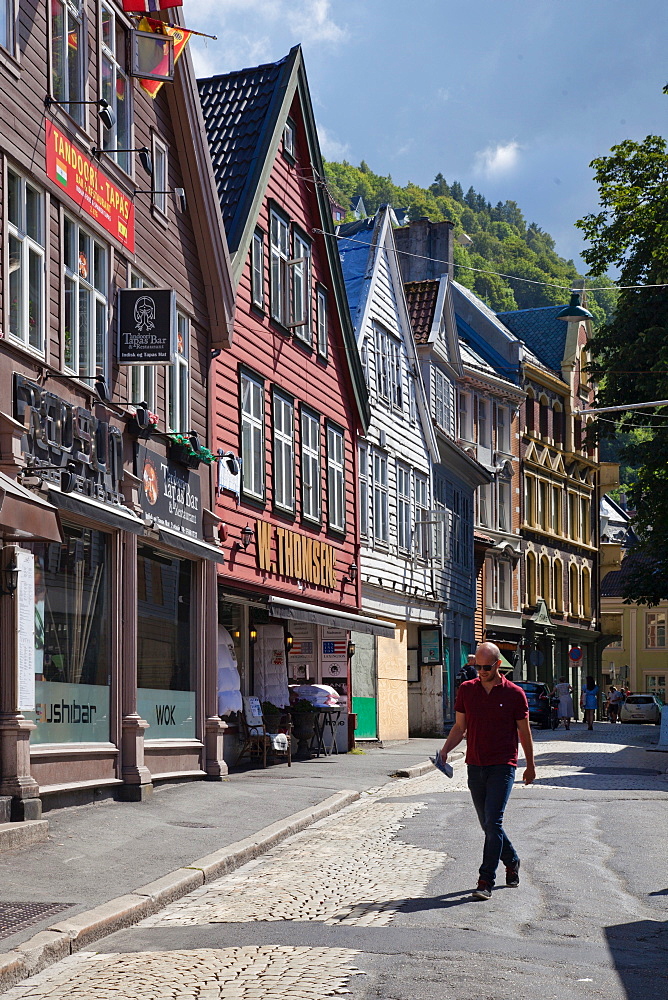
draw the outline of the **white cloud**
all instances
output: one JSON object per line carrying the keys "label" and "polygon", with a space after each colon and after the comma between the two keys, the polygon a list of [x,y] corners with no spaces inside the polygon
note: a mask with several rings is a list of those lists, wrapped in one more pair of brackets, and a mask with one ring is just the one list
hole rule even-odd
{"label": "white cloud", "polygon": [[295,9],[294,4],[289,4],[286,13],[289,25],[299,42],[343,42],[348,33],[329,17],[330,0],[302,0],[301,7]]}
{"label": "white cloud", "polygon": [[325,160],[329,160],[340,161],[349,157],[350,152],[350,148],[348,144],[341,142],[330,132],[322,124],[318,124],[317,129],[322,154]]}
{"label": "white cloud", "polygon": [[522,148],[518,142],[512,141],[505,144],[492,145],[483,150],[476,153],[474,159],[474,169],[476,174],[491,178],[512,172],[518,165]]}

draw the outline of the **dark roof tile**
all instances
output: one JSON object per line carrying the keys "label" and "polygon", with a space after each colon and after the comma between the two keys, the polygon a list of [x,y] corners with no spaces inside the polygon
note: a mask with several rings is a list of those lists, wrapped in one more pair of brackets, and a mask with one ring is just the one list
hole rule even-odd
{"label": "dark roof tile", "polygon": [[498,317],[506,327],[528,346],[547,367],[560,376],[569,324],[557,318],[557,313],[564,307],[557,305],[538,308],[497,313]]}
{"label": "dark roof tile", "polygon": [[410,282],[404,284],[408,307],[416,343],[421,344],[427,343],[434,319],[436,303],[438,296],[440,283],[438,279]]}

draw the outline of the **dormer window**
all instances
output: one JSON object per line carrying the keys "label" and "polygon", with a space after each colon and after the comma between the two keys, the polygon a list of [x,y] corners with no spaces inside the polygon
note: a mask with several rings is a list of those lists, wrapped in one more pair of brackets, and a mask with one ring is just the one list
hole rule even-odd
{"label": "dormer window", "polygon": [[285,124],[283,132],[283,154],[291,160],[295,160],[295,125],[289,118]]}

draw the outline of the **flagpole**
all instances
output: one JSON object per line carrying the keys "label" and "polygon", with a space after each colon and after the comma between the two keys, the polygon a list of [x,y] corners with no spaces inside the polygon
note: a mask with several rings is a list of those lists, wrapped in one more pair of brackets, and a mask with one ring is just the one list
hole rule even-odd
{"label": "flagpole", "polygon": [[144,18],[150,23],[156,26],[165,27],[163,26],[170,27],[176,30],[180,30],[196,36],[203,37],[213,40],[218,40],[218,36],[205,33],[191,29],[186,28],[179,25],[172,25],[163,21],[149,17],[147,14],[133,13],[132,16],[136,18],[138,21]]}

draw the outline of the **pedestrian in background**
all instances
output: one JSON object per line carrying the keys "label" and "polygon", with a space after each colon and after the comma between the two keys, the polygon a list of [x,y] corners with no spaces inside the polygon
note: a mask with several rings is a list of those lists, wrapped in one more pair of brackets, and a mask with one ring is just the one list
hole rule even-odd
{"label": "pedestrian in background", "polygon": [[567,681],[565,677],[560,677],[558,682],[554,688],[552,694],[559,699],[558,714],[559,719],[563,719],[566,730],[570,730],[570,721],[574,714],[574,709],[572,695],[572,687]]}
{"label": "pedestrian in background", "polygon": [[623,697],[622,692],[613,685],[610,687],[607,699],[607,713],[609,722],[613,724],[617,722],[621,722],[620,717],[621,703],[622,705]]}
{"label": "pedestrian in background", "polygon": [[580,706],[584,711],[585,715],[584,720],[587,724],[589,730],[593,730],[593,724],[598,703],[598,699],[599,689],[593,677],[589,675],[583,688],[580,701]]}
{"label": "pedestrian in background", "polygon": [[503,815],[515,779],[519,739],[527,761],[522,780],[528,785],[535,780],[533,745],[528,716],[528,703],[524,691],[500,674],[501,659],[498,647],[489,641],[478,646],[474,657],[479,676],[460,685],[455,706],[456,720],[440,752],[441,761],[446,762],[448,754],[467,736],[468,785],[479,821],[485,835],[482,863],[480,867],[478,883],[471,898],[483,900],[490,899],[500,860],[506,870],[506,885],[513,888],[519,885],[520,859],[503,828]]}

